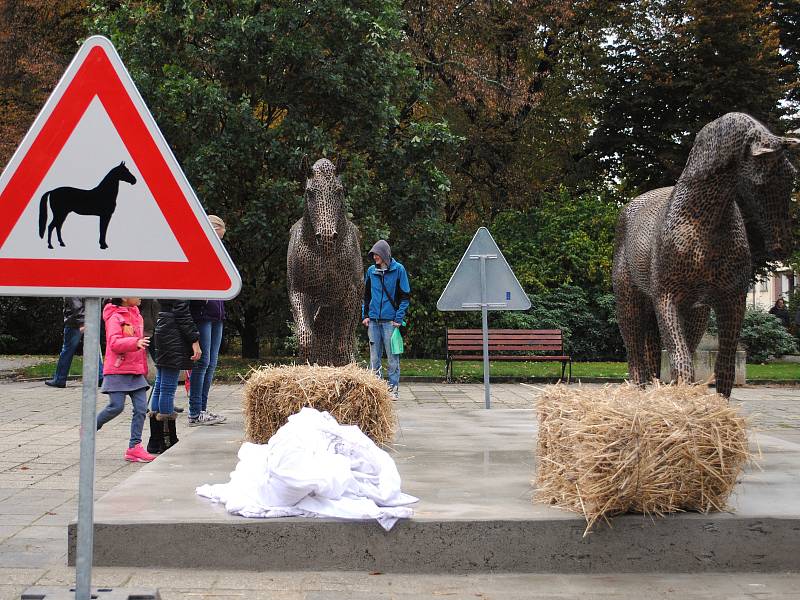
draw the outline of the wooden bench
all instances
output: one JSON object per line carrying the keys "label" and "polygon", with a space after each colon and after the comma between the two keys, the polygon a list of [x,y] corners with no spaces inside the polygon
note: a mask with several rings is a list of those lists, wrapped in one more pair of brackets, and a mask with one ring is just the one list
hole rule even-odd
{"label": "wooden bench", "polygon": [[[571,381],[572,358],[564,352],[562,331],[557,329],[539,330],[505,329],[488,329],[488,344],[489,360],[547,362],[562,362],[562,381],[568,364],[569,374],[567,382]],[[481,329],[446,329],[446,378],[448,382],[453,380],[453,361],[483,361],[483,335]],[[534,352],[553,352],[556,354],[531,354]]]}

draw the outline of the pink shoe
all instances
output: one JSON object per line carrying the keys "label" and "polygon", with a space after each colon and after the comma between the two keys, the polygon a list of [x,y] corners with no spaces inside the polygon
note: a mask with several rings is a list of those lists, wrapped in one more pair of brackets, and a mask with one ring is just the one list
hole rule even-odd
{"label": "pink shoe", "polygon": [[154,460],[156,456],[148,453],[142,446],[141,444],[137,444],[135,447],[127,449],[124,456],[126,461],[133,462],[150,462]]}

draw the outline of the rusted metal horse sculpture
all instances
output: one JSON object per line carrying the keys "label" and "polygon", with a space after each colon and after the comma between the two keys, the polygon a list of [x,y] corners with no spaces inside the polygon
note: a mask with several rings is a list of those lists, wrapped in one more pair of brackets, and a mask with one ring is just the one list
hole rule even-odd
{"label": "rusted metal horse sculpture", "polygon": [[729,113],[706,125],[697,136],[681,176],[673,188],[660,188],[637,197],[623,210],[617,225],[613,263],[613,282],[617,306],[617,317],[628,355],[629,371],[632,382],[642,385],[659,376],[661,343],[667,348],[673,381],[693,382],[694,378],[692,355],[706,329],[710,308],[714,309],[719,327],[719,351],[715,367],[716,390],[729,397],[734,381],[735,353],[745,310],[746,296],[754,266],[753,256],[759,261],[786,259],[792,243],[789,210],[794,171],[785,151],[800,144],[800,140],[775,136],[756,120],[743,113]]}
{"label": "rusted metal horse sculpture", "polygon": [[305,162],[306,180],[304,216],[291,227],[287,258],[288,292],[299,345],[300,358],[312,364],[339,366],[355,361],[355,332],[360,319],[360,306],[363,282],[363,268],[358,230],[346,217],[343,188],[335,166],[328,159],[319,159],[309,171]]}

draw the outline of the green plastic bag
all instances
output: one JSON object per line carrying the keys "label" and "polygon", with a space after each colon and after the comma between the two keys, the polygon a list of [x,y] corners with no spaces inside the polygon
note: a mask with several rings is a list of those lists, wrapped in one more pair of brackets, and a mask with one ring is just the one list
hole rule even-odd
{"label": "green plastic bag", "polygon": [[404,350],[404,345],[402,336],[399,328],[395,327],[390,340],[390,346],[392,354],[402,354]]}

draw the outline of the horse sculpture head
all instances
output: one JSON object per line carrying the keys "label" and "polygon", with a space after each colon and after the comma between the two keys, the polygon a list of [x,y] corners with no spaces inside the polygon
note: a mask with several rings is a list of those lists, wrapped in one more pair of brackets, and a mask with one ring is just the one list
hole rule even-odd
{"label": "horse sculpture head", "polygon": [[796,171],[786,153],[800,145],[800,140],[775,135],[754,118],[742,113],[729,113],[704,126],[698,135],[680,180],[684,181],[705,179],[714,185],[730,187],[744,219],[755,266],[768,261],[785,259],[791,251],[792,241],[791,222],[789,214],[792,187]]}
{"label": "horse sculpture head", "polygon": [[123,181],[132,185],[136,183],[136,179],[134,175],[130,172],[126,166],[124,160],[122,162],[111,170],[108,175],[119,181]]}
{"label": "horse sculpture head", "polygon": [[310,169],[305,168],[307,177],[305,191],[305,215],[316,244],[324,254],[332,254],[335,250],[338,236],[345,219],[344,189],[337,173],[337,167],[330,160],[323,158],[316,161]]}

